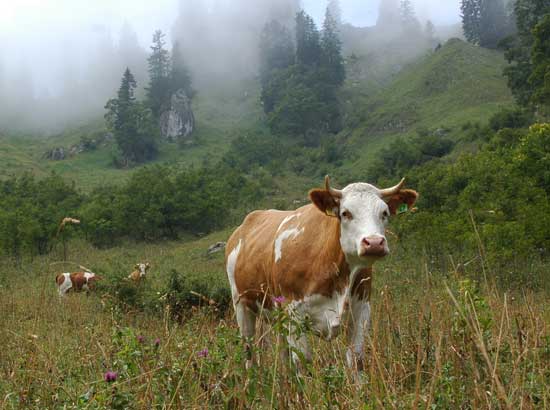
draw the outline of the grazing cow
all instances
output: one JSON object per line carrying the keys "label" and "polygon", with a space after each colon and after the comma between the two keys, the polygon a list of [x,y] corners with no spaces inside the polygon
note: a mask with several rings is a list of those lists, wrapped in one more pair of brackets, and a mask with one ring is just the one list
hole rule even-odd
{"label": "grazing cow", "polygon": [[139,263],[135,265],[134,269],[135,269],[128,277],[128,278],[137,283],[139,282],[146,277],[147,272],[150,268],[150,264],[148,263]]}
{"label": "grazing cow", "polygon": [[[344,326],[348,326],[348,348],[346,359],[348,366],[362,371],[364,355],[364,337],[370,323],[370,297],[373,263],[390,253],[384,232],[389,216],[410,210],[419,195],[415,191],[403,189],[404,180],[390,189],[379,189],[367,183],[354,183],[341,190],[332,189],[328,175],[325,179],[325,189],[313,189],[309,194],[312,203],[293,211],[254,211],[246,217],[243,223],[231,236],[226,246],[226,266],[236,315],[241,334],[249,343],[255,332],[256,316],[263,309],[269,310],[285,300],[296,320],[309,319],[314,332],[327,339],[333,339]],[[296,336],[290,332],[289,345],[303,353],[306,359],[312,359],[305,335]],[[252,356],[248,357],[247,366],[252,365]],[[298,356],[293,352],[294,362]]]}
{"label": "grazing cow", "polygon": [[103,278],[91,272],[77,272],[75,273],[62,273],[56,276],[56,282],[58,289],[59,295],[64,296],[67,292],[71,290],[77,292],[93,290],[96,281],[100,280]]}

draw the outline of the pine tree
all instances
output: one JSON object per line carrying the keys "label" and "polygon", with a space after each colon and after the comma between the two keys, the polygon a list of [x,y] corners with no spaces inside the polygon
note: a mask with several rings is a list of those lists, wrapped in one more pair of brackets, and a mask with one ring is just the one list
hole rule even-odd
{"label": "pine tree", "polygon": [[488,48],[496,48],[500,40],[506,36],[507,32],[507,18],[504,5],[502,0],[481,0],[480,5],[480,18],[479,22],[480,26],[479,42],[480,46]]}
{"label": "pine tree", "polygon": [[431,48],[436,43],[435,32],[435,27],[431,20],[427,20],[424,32],[427,40]]}
{"label": "pine tree", "polygon": [[533,89],[532,103],[541,107],[541,114],[550,116],[550,12],[543,17],[543,19],[535,27],[533,31],[534,41],[532,51],[532,57],[533,71],[528,81]]}
{"label": "pine tree", "polygon": [[151,47],[151,54],[148,59],[149,69],[149,86],[146,90],[148,103],[154,115],[157,120],[160,116],[161,107],[170,97],[170,78],[171,66],[169,53],[165,48],[164,34],[158,29],[153,36],[153,43]]}
{"label": "pine tree", "polygon": [[480,39],[481,21],[481,7],[480,0],[462,0],[461,7],[461,11],[462,23],[464,35],[468,42],[475,44],[479,44]]}
{"label": "pine tree", "polygon": [[404,30],[407,34],[414,33],[420,33],[421,28],[416,16],[414,8],[410,0],[401,0],[400,8],[401,18],[401,22],[403,26]]}
{"label": "pine tree", "polygon": [[508,78],[508,83],[511,90],[518,103],[524,106],[528,106],[533,100],[534,88],[530,78],[533,74],[534,67],[532,60],[533,49],[535,42],[534,29],[550,11],[550,3],[546,0],[516,0],[514,7],[514,13],[517,29],[517,34],[505,53],[506,57],[511,64],[505,70],[505,74]]}
{"label": "pine tree", "polygon": [[113,132],[115,139],[123,157],[124,163],[126,166],[131,162],[140,162],[153,158],[157,151],[155,132],[152,117],[150,112],[143,104],[136,101],[135,96],[135,91],[137,84],[134,77],[129,68],[127,68],[123,75],[116,99],[112,99],[108,101],[105,107],[107,110],[105,117],[108,128]]}
{"label": "pine tree", "polygon": [[302,10],[296,15],[296,62],[301,65],[305,66],[312,65],[318,65],[321,61],[321,54],[320,37],[319,32],[312,18]]}
{"label": "pine tree", "polygon": [[273,20],[265,26],[260,39],[260,81],[262,88],[262,94],[261,98],[265,112],[268,113],[273,109],[275,102],[275,97],[270,86],[270,83],[276,75],[277,71],[282,71],[294,64],[295,56],[295,52],[291,34],[289,30],[277,21]]}
{"label": "pine tree", "polygon": [[323,61],[322,59],[323,66],[327,73],[328,83],[339,88],[343,83],[346,75],[344,61],[342,54],[342,43],[338,34],[338,24],[335,18],[333,17],[331,9],[327,8],[324,21],[321,44]]}

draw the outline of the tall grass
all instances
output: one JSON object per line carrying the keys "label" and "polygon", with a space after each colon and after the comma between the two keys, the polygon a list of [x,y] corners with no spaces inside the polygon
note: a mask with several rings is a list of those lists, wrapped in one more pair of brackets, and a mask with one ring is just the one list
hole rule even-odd
{"label": "tall grass", "polygon": [[[69,247],[69,258],[100,272],[110,280],[140,260],[147,260],[154,265],[147,282],[135,290],[155,300],[159,308],[153,311],[121,306],[107,286],[88,296],[76,293],[60,300],[54,289],[55,254],[15,269],[5,261],[0,268],[0,408],[51,409],[153,408],[166,409],[225,408],[367,409],[376,408],[446,409],[465,408],[550,408],[550,335],[547,293],[518,288],[505,291],[495,279],[499,277],[486,266],[486,283],[479,260],[460,269],[456,256],[446,269],[418,251],[413,257],[398,248],[389,260],[375,269],[371,331],[366,335],[367,367],[361,379],[345,367],[345,336],[328,343],[310,335],[314,359],[297,373],[281,353],[286,343],[278,336],[287,317],[282,311],[258,326],[257,341],[253,347],[258,364],[250,370],[245,369],[246,352],[241,344],[232,311],[222,317],[210,306],[192,307],[176,321],[163,297],[172,270],[225,286],[222,255],[207,257],[207,245],[225,237],[226,232],[199,240],[180,244],[123,246],[102,252],[77,243]],[[117,372],[116,382],[106,382],[103,377],[107,371]]]}

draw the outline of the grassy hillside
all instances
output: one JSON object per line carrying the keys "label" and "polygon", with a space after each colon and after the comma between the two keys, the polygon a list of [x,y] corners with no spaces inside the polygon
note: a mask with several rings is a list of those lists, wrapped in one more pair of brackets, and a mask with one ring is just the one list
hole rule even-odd
{"label": "grassy hillside", "polygon": [[343,133],[349,136],[350,151],[357,153],[357,158],[347,165],[358,171],[364,170],[379,148],[386,145],[396,137],[413,135],[419,129],[443,129],[451,134],[466,122],[487,122],[490,116],[502,108],[512,106],[513,100],[502,71],[506,63],[501,53],[477,47],[457,39],[452,39],[438,50],[430,53],[401,71],[390,85],[373,96],[363,89],[361,83],[349,82],[346,92],[347,129]]}
{"label": "grassy hillside", "polygon": [[[76,155],[61,161],[51,161],[43,157],[45,152],[56,147],[68,148],[78,143],[81,137],[93,135],[103,135],[107,132],[104,128],[103,120],[99,119],[75,129],[67,130],[64,134],[50,136],[4,135],[0,132],[0,178],[13,174],[19,174],[25,171],[30,171],[41,177],[52,171],[57,172],[86,190],[98,185],[125,180],[136,168],[129,170],[120,170],[113,167],[112,161],[115,150],[114,143],[103,145],[96,150]],[[259,120],[261,108],[258,103],[258,85],[254,82],[244,84],[228,84],[223,88],[219,88],[214,91],[205,90],[198,94],[194,102],[194,110],[197,121],[197,129],[193,137],[193,143],[187,146],[181,147],[174,143],[162,143],[156,163],[175,164],[183,166],[198,165],[204,160],[215,160],[225,152],[231,140],[253,126]]]}

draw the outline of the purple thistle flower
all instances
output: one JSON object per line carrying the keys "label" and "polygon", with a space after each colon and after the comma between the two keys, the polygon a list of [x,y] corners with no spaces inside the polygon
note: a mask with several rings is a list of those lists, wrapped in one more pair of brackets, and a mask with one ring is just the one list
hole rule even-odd
{"label": "purple thistle flower", "polygon": [[143,344],[145,340],[144,336],[140,335],[138,335],[137,338],[138,343]]}
{"label": "purple thistle flower", "polygon": [[109,383],[116,381],[116,380],[118,376],[117,372],[111,371],[107,371],[104,375],[104,380]]}
{"label": "purple thistle flower", "polygon": [[197,356],[203,358],[204,358],[208,357],[209,353],[209,352],[208,348],[206,348],[202,350],[197,353]]}
{"label": "purple thistle flower", "polygon": [[286,300],[287,299],[283,296],[276,296],[278,297],[273,297],[272,300],[274,304],[283,304]]}
{"label": "purple thistle flower", "polygon": [[161,342],[160,338],[156,338],[154,342],[155,347],[159,347]]}

